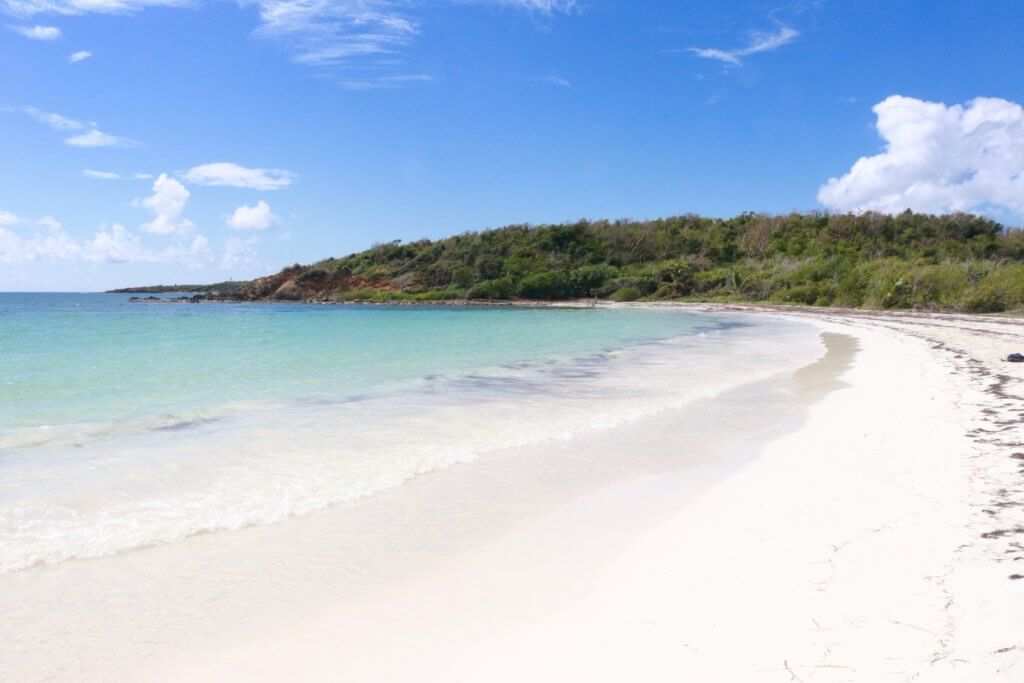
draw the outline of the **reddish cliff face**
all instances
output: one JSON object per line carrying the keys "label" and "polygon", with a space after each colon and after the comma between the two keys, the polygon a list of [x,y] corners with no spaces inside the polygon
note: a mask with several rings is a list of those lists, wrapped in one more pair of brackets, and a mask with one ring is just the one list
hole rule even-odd
{"label": "reddish cliff face", "polygon": [[256,279],[245,285],[235,298],[247,300],[272,299],[290,301],[343,299],[345,292],[356,290],[372,290],[376,292],[399,291],[401,287],[390,281],[370,281],[358,276],[344,275],[325,275],[317,277],[302,276],[302,274],[287,270],[274,275]]}

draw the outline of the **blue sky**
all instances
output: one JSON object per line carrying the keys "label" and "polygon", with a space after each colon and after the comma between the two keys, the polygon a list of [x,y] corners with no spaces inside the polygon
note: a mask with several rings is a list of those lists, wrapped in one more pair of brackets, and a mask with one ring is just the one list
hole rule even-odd
{"label": "blue sky", "polygon": [[159,282],[200,282],[257,276],[287,265],[360,250],[378,241],[431,237],[519,222],[541,223],[582,218],[654,217],[689,212],[725,216],[748,210],[981,210],[1011,224],[1024,223],[1024,122],[1019,40],[1024,5],[916,2],[697,3],[609,0],[257,0],[212,2],[163,0],[0,0],[0,290],[86,290]]}

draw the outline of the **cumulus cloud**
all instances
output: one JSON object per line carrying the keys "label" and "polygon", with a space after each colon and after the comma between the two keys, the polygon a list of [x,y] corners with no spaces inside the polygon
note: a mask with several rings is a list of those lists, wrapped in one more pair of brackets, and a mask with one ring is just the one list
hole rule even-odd
{"label": "cumulus cloud", "polygon": [[730,50],[714,48],[689,48],[689,51],[702,58],[717,60],[735,66],[742,64],[743,58],[758,53],[774,50],[795,40],[800,34],[797,30],[780,25],[777,31],[771,33],[757,32],[752,34],[746,46]]}
{"label": "cumulus cloud", "polygon": [[978,211],[1001,210],[1024,216],[1024,110],[1019,104],[998,98],[976,98],[964,104],[949,105],[900,96],[892,96],[875,105],[876,129],[886,145],[881,153],[860,158],[845,175],[829,179],[819,190],[817,198],[825,206],[834,210],[898,212],[908,209],[924,212]]}
{"label": "cumulus cloud", "polygon": [[254,245],[258,243],[258,238],[252,238],[244,239],[233,237],[228,239],[225,245],[225,252],[220,264],[220,268],[225,269],[260,265],[259,255]]}
{"label": "cumulus cloud", "polygon": [[27,38],[34,40],[45,41],[52,41],[57,40],[62,37],[62,32],[58,27],[34,25],[36,26],[16,26],[11,28]]}
{"label": "cumulus cloud", "polygon": [[142,262],[157,263],[170,263],[182,265],[194,266],[213,261],[213,256],[206,237],[197,234],[189,243],[172,245],[161,250],[149,250],[142,245],[141,239],[119,224],[115,224],[109,229],[100,229],[84,249],[84,259],[97,262],[136,263]]}
{"label": "cumulus cloud", "polygon": [[275,225],[278,219],[272,212],[268,203],[263,200],[259,200],[256,205],[252,206],[243,205],[238,207],[227,220],[227,224],[233,229],[251,231],[260,231],[269,229]]}
{"label": "cumulus cloud", "polygon": [[157,178],[153,185],[153,194],[148,197],[136,200],[136,205],[150,210],[154,215],[153,220],[141,226],[141,230],[152,234],[167,235],[183,235],[190,232],[194,228],[194,224],[189,220],[182,217],[183,210],[190,196],[188,189],[177,180],[169,177],[164,173]]}
{"label": "cumulus cloud", "polygon": [[12,212],[0,209],[0,226],[9,226],[14,225],[20,222],[20,219]]}
{"label": "cumulus cloud", "polygon": [[0,228],[0,261],[9,263],[23,261],[47,260],[52,261],[68,261],[81,258],[83,248],[58,227],[41,233],[35,232],[26,237],[5,228]]}
{"label": "cumulus cloud", "polygon": [[93,256],[91,260],[111,262],[132,262],[147,261],[148,252],[144,249],[138,236],[133,234],[122,225],[114,223],[109,230],[102,229],[96,233],[88,248]]}
{"label": "cumulus cloud", "polygon": [[24,237],[8,229],[0,228],[0,261],[9,263],[23,261],[47,260],[52,261],[68,261],[80,258],[82,252],[80,246],[65,233],[61,230],[35,233],[28,237]]}
{"label": "cumulus cloud", "polygon": [[213,262],[213,256],[206,238],[199,234],[189,242],[172,245],[160,250],[152,250],[144,247],[139,237],[120,224],[100,228],[91,239],[76,240],[65,232],[59,222],[52,219],[41,219],[36,223],[47,229],[23,236],[11,230],[0,227],[0,262],[10,263],[40,261],[49,262],[120,263],[167,263],[193,267]]}
{"label": "cumulus cloud", "polygon": [[218,162],[205,164],[192,168],[182,176],[185,181],[193,184],[215,186],[225,186],[263,190],[275,190],[291,185],[294,174],[289,171],[278,169],[248,168],[237,164],[226,162]]}
{"label": "cumulus cloud", "polygon": [[89,51],[83,50],[81,51],[76,51],[70,55],[68,61],[71,63],[77,63],[89,59],[93,54]]}

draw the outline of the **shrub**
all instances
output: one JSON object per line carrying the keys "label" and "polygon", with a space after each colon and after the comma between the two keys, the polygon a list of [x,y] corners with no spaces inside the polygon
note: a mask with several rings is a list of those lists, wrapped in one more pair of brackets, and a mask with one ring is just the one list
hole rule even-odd
{"label": "shrub", "polygon": [[616,290],[611,296],[612,300],[621,302],[628,301],[636,301],[641,297],[641,293],[637,288],[630,286],[625,286]]}
{"label": "shrub", "polygon": [[479,283],[470,289],[467,295],[467,299],[501,300],[510,299],[515,295],[515,284],[508,278],[499,278],[494,280],[490,280]]}
{"label": "shrub", "polygon": [[569,290],[573,296],[584,297],[595,297],[605,283],[619,275],[618,269],[608,264],[589,264],[576,269],[569,274],[568,281]]}
{"label": "shrub", "polygon": [[549,271],[542,271],[527,275],[519,283],[518,292],[521,297],[531,299],[544,299],[548,300],[563,299],[570,295],[570,288],[567,278],[561,273]]}
{"label": "shrub", "polygon": [[312,268],[303,272],[296,278],[296,282],[300,284],[310,282],[318,281],[326,278],[328,275],[327,271],[322,268]]}
{"label": "shrub", "polygon": [[989,283],[983,283],[967,296],[962,303],[962,309],[969,312],[982,313],[992,313],[1001,312],[1007,310],[1008,306],[1003,292]]}
{"label": "shrub", "polygon": [[476,274],[474,270],[468,266],[464,266],[455,270],[452,276],[452,284],[461,287],[468,287],[472,285],[476,278]]}
{"label": "shrub", "polygon": [[643,274],[616,278],[609,281],[597,291],[599,296],[613,296],[615,292],[623,288],[629,288],[637,290],[640,296],[651,294],[657,290],[660,284],[656,276],[647,273]]}
{"label": "shrub", "polygon": [[370,300],[376,297],[376,291],[371,288],[361,288],[353,290],[341,291],[334,294],[332,298],[337,301],[355,301]]}

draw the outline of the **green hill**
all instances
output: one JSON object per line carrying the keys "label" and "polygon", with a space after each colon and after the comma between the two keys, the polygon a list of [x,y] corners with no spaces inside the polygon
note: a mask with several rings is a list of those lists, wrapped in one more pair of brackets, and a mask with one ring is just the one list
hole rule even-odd
{"label": "green hill", "polygon": [[211,298],[238,300],[385,301],[429,301],[449,299],[500,299],[557,300],[580,298],[771,302],[852,307],[941,309],[986,312],[1004,311],[1024,306],[1024,234],[974,214],[929,215],[907,212],[899,215],[819,213],[776,215],[747,213],[726,220],[689,215],[646,221],[590,221],[533,227],[520,225],[458,235],[444,239],[379,244],[366,251],[305,266],[297,264],[271,276],[250,281],[203,287]]}

